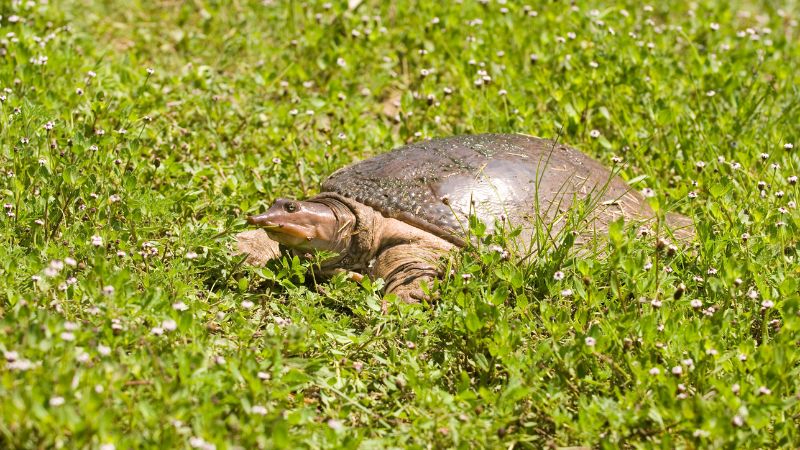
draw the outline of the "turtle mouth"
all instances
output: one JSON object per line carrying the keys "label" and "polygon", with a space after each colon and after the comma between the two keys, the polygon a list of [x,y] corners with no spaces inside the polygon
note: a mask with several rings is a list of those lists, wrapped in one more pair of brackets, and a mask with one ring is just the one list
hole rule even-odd
{"label": "turtle mouth", "polygon": [[276,223],[262,216],[248,216],[246,221],[250,224],[266,230],[268,234],[284,235],[293,237],[306,239],[309,235],[309,230],[302,226],[294,224]]}

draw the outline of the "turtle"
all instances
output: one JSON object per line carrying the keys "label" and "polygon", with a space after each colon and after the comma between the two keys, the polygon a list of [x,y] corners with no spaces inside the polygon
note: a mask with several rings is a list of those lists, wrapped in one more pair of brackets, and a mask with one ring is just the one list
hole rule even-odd
{"label": "turtle", "polygon": [[[249,216],[246,222],[264,230],[270,238],[299,255],[309,255],[319,250],[335,254],[320,265],[323,273],[339,270],[383,279],[385,292],[397,294],[403,301],[414,302],[426,298],[422,285],[441,275],[441,257],[471,242],[470,219],[476,219],[486,227],[486,233],[498,232],[499,228],[518,229],[514,245],[533,254],[543,246],[541,229],[556,245],[563,230],[569,229],[571,245],[578,249],[591,247],[592,242],[601,242],[612,222],[620,218],[627,221],[652,222],[655,214],[642,194],[632,188],[616,173],[580,151],[555,141],[522,134],[473,134],[432,139],[410,144],[339,169],[322,182],[320,194],[304,201],[280,198],[263,214]],[[666,216],[666,225],[682,240],[691,239],[693,231],[691,218],[673,213]]]}

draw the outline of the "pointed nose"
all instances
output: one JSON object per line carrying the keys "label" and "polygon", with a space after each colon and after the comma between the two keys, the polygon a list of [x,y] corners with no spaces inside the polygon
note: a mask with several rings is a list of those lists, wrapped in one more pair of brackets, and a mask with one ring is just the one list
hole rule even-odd
{"label": "pointed nose", "polygon": [[248,224],[258,226],[265,226],[270,225],[269,219],[269,215],[267,213],[253,216],[247,216],[246,220]]}

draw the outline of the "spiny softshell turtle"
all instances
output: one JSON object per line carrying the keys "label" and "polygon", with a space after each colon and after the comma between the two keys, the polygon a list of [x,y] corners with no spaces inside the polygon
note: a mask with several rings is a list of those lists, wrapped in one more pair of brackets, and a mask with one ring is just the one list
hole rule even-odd
{"label": "spiny softshell turtle", "polygon": [[[642,195],[600,163],[577,150],[553,141],[520,134],[483,134],[457,136],[414,143],[340,169],[322,183],[320,194],[306,201],[279,199],[266,213],[247,218],[249,223],[264,228],[272,239],[300,254],[322,249],[340,255],[324,262],[323,269],[343,269],[385,279],[387,293],[394,293],[409,302],[422,297],[421,283],[439,275],[439,258],[453,248],[463,246],[469,238],[467,232],[469,215],[475,215],[491,233],[496,225],[522,228],[515,241],[518,248],[534,251],[541,245],[537,224],[553,239],[564,227],[571,212],[581,211],[579,223],[570,224],[578,248],[585,247],[607,233],[609,223],[621,217],[628,221],[648,221],[655,215]],[[687,239],[692,235],[691,220],[678,214],[668,214],[667,225],[680,237]]]}

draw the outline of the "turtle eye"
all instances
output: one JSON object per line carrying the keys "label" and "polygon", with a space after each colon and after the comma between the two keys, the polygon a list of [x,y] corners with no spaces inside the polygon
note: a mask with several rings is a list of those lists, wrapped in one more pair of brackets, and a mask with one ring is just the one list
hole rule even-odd
{"label": "turtle eye", "polygon": [[298,207],[297,203],[293,202],[289,202],[284,205],[284,210],[287,212],[292,213],[296,211],[297,211]]}

